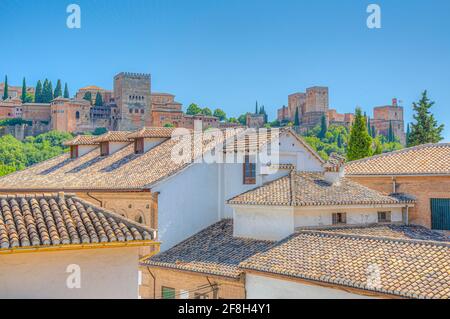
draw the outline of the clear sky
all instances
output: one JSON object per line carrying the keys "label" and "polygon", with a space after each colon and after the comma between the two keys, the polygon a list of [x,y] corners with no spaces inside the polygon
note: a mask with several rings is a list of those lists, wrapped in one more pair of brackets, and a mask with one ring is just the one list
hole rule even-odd
{"label": "clear sky", "polygon": [[[8,74],[10,84],[20,85],[23,75],[33,87],[37,80],[47,77],[55,83],[58,78],[68,82],[72,95],[80,87],[93,84],[112,89],[112,77],[120,71],[152,73],[152,91],[173,93],[185,106],[192,102],[212,108],[222,107],[230,117],[254,110],[255,100],[264,105],[271,120],[275,117],[276,109],[287,103],[287,94],[305,90],[307,86],[321,85],[330,87],[330,107],[337,108],[339,112],[352,112],[357,104],[370,114],[373,106],[388,104],[394,96],[403,101],[407,121],[411,120],[411,103],[419,98],[422,90],[428,89],[430,97],[436,101],[434,112],[439,121],[446,124],[445,140],[450,142],[450,0],[370,0],[259,1],[253,0],[0,0],[0,78]],[[366,8],[371,2],[381,5],[382,29],[368,29]],[[66,8],[71,2],[81,6],[81,29],[68,29]]]}

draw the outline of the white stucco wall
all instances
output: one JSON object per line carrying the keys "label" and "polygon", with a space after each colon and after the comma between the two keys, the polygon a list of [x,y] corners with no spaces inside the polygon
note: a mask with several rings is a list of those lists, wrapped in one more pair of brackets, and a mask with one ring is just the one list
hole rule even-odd
{"label": "white stucco wall", "polygon": [[[0,255],[0,298],[127,298],[138,298],[138,248],[101,248],[99,249],[89,249],[65,251],[24,253]],[[66,281],[71,274],[66,272],[67,267],[72,264],[80,265],[81,288],[67,289]]]}
{"label": "white stucco wall", "polygon": [[80,157],[92,151],[99,147],[96,145],[79,145],[78,148],[78,157]]}
{"label": "white stucco wall", "polygon": [[237,237],[242,237],[265,240],[280,240],[290,235],[294,232],[294,212],[293,208],[285,207],[247,207],[239,206],[234,211],[233,235]]}
{"label": "white stucco wall", "polygon": [[146,152],[158,145],[167,140],[167,138],[144,138],[144,152]]}
{"label": "white stucco wall", "polygon": [[158,231],[159,239],[162,243],[161,247],[161,251],[167,250],[188,237],[218,221],[219,221],[218,204],[218,168],[217,164],[193,164],[176,175],[166,180],[152,188],[152,192],[159,192],[158,201]]}
{"label": "white stucco wall", "polygon": [[129,143],[131,142],[109,142],[109,154],[113,154],[123,148],[131,144]]}
{"label": "white stucco wall", "polygon": [[252,274],[246,274],[246,280],[245,285],[246,289],[247,299],[368,299],[371,297],[346,292],[342,290],[323,287],[314,285],[310,285],[292,281],[285,280]]}
{"label": "white stucco wall", "polygon": [[346,208],[325,207],[321,208],[295,208],[295,227],[306,227],[327,226],[332,225],[332,213],[336,213],[341,212],[346,213],[347,219],[347,225],[359,225],[377,223],[378,221],[378,212],[385,211],[391,211],[391,222],[402,222],[402,209],[399,207],[375,208],[359,207],[361,208]]}

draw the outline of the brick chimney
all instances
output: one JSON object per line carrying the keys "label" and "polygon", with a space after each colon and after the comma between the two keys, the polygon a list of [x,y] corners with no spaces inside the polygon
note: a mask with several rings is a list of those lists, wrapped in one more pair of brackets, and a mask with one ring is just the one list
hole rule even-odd
{"label": "brick chimney", "polygon": [[332,153],[329,158],[329,160],[322,166],[325,170],[324,175],[324,179],[329,183],[332,185],[340,185],[340,181],[344,176],[344,168],[345,158],[335,153]]}

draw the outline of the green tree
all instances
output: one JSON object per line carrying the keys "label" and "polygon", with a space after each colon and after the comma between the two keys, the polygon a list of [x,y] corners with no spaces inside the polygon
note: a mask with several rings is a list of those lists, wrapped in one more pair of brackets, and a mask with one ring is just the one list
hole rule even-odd
{"label": "green tree", "polygon": [[374,141],[374,146],[375,146],[374,148],[373,155],[377,155],[382,154],[383,150],[382,143],[381,143],[379,138],[375,138]]}
{"label": "green tree", "polygon": [[322,139],[326,137],[325,136],[328,130],[326,116],[324,115],[323,114],[321,118],[320,131],[318,137]]}
{"label": "green tree", "polygon": [[103,102],[102,95],[101,96],[100,92],[97,92],[95,100],[95,106],[103,106]]}
{"label": "green tree", "polygon": [[208,116],[212,116],[212,112],[211,109],[210,109],[207,107],[206,107],[202,109],[201,114]]}
{"label": "green tree", "polygon": [[193,103],[191,103],[187,109],[186,114],[191,115],[196,115],[201,113],[202,111],[202,110],[197,104]]}
{"label": "green tree", "polygon": [[57,84],[54,91],[54,98],[61,97],[63,96],[62,89],[61,81],[59,78],[57,81]]}
{"label": "green tree", "polygon": [[8,79],[6,74],[5,76],[4,87],[4,91],[2,99],[4,100],[8,99],[9,95],[8,88]]}
{"label": "green tree", "polygon": [[351,129],[350,137],[348,145],[347,155],[347,159],[350,161],[356,160],[370,156],[372,153],[372,139],[367,130],[366,120],[362,114],[361,108],[357,108],[355,112],[355,119]]}
{"label": "green tree", "polygon": [[388,135],[387,138],[388,138],[388,142],[394,142],[395,140],[395,136],[393,131],[392,122],[391,120],[389,123]]}
{"label": "green tree", "polygon": [[67,98],[68,98],[70,97],[67,83],[65,83],[64,92],[64,96],[62,97]]}
{"label": "green tree", "polygon": [[213,115],[218,118],[219,118],[220,121],[226,121],[226,114],[222,109],[218,108],[216,110],[215,108]]}
{"label": "green tree", "polygon": [[407,145],[410,138],[410,125],[408,122],[407,127],[406,135],[406,139]]}
{"label": "green tree", "polygon": [[106,128],[102,127],[97,127],[92,133],[92,134],[97,136],[100,135],[105,134],[108,130]]}
{"label": "green tree", "polygon": [[175,126],[171,123],[167,123],[163,125],[165,126],[164,127],[172,128]]}
{"label": "green tree", "polygon": [[43,101],[43,88],[42,84],[40,80],[38,80],[35,91],[35,95],[34,99],[35,103],[42,103]]}
{"label": "green tree", "polygon": [[299,120],[299,111],[297,107],[295,111],[294,126],[298,126],[300,125]]}
{"label": "green tree", "polygon": [[247,123],[247,118],[246,114],[243,114],[238,117],[238,122],[243,126],[245,126]]}
{"label": "green tree", "polygon": [[53,99],[53,93],[52,82],[47,79],[46,78],[43,85],[42,96],[42,103],[51,103],[51,102]]}
{"label": "green tree", "polygon": [[89,91],[87,91],[84,95],[83,99],[89,101],[92,105],[92,93]]}
{"label": "green tree", "polygon": [[27,99],[27,90],[25,77],[24,76],[22,86],[22,90],[21,97],[22,103],[26,103]]}
{"label": "green tree", "polygon": [[255,112],[255,114],[259,114],[258,101],[256,101]]}
{"label": "green tree", "polygon": [[421,99],[417,102],[413,102],[413,110],[415,113],[413,116],[415,123],[411,123],[409,138],[408,142],[408,146],[414,146],[429,143],[437,143],[443,139],[442,134],[444,128],[444,124],[438,125],[437,121],[434,117],[430,110],[435,103],[434,101],[430,101],[427,95],[426,89],[422,94]]}

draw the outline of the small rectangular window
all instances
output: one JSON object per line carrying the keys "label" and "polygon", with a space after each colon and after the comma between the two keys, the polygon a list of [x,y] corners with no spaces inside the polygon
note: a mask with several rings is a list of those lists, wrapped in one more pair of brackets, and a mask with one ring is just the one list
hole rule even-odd
{"label": "small rectangular window", "polygon": [[74,159],[78,157],[78,145],[74,145],[70,147],[70,150],[71,158]]}
{"label": "small rectangular window", "polygon": [[135,154],[143,154],[144,152],[144,138],[138,138],[134,140],[135,150]]}
{"label": "small rectangular window", "polygon": [[383,212],[378,212],[378,222],[380,223],[391,222],[391,212],[387,211]]}
{"label": "small rectangular window", "polygon": [[332,223],[333,225],[346,224],[346,213],[333,213],[332,216]]}
{"label": "small rectangular window", "polygon": [[256,184],[256,164],[251,162],[250,159],[249,155],[245,156],[245,161],[243,165],[243,170],[244,184]]}
{"label": "small rectangular window", "polygon": [[175,289],[170,287],[166,287],[162,286],[162,299],[175,299]]}

